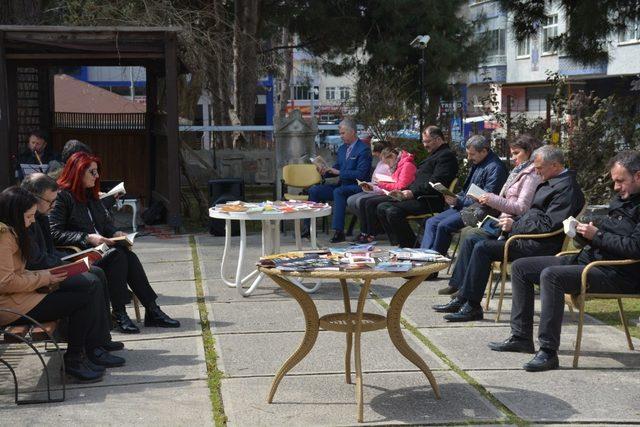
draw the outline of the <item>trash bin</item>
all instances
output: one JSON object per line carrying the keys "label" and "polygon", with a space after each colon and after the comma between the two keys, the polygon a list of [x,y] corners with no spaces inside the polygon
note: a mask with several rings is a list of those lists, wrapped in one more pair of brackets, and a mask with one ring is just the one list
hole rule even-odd
{"label": "trash bin", "polygon": [[[208,180],[210,206],[212,207],[218,204],[223,204],[230,201],[240,200],[245,201],[245,190],[243,178],[223,178],[225,179]],[[210,219],[209,230],[210,234],[217,236],[225,236],[225,221],[221,219]],[[235,236],[239,235],[239,221],[232,221],[232,235]]]}

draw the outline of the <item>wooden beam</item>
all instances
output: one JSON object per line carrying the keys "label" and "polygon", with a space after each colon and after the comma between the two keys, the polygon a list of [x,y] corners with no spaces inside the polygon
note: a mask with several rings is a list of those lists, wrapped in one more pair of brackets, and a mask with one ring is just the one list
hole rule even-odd
{"label": "wooden beam", "polygon": [[9,146],[10,142],[9,125],[9,105],[8,82],[7,64],[6,63],[4,43],[4,32],[0,31],[0,190],[10,186],[15,178],[14,169],[10,160],[10,150]]}
{"label": "wooden beam", "polygon": [[71,32],[92,34],[96,33],[111,32],[116,32],[121,33],[125,32],[132,33],[158,33],[177,32],[181,31],[181,27],[147,27],[125,26],[97,26],[93,27],[83,26],[49,26],[19,25],[0,25],[0,31],[7,32],[23,32],[46,33],[60,33]]}
{"label": "wooden beam", "polygon": [[157,109],[157,96],[158,88],[157,71],[156,67],[152,67],[148,65],[145,67],[146,77],[146,119],[147,127],[146,132],[149,149],[149,179],[150,187],[148,197],[153,196],[153,191],[156,190],[157,180],[157,159],[158,153],[154,131],[156,124],[155,122]]}
{"label": "wooden beam", "polygon": [[167,152],[168,184],[169,184],[168,193],[170,203],[168,207],[168,224],[174,227],[177,231],[182,224],[181,213],[180,186],[179,147],[178,134],[178,115],[177,70],[177,54],[176,37],[175,33],[167,33],[165,40],[165,57],[166,111]]}
{"label": "wooden beam", "polygon": [[9,60],[92,60],[101,60],[108,59],[112,60],[127,59],[141,60],[152,59],[163,59],[163,53],[148,53],[144,52],[138,53],[118,53],[106,52],[104,53],[7,53],[5,57]]}

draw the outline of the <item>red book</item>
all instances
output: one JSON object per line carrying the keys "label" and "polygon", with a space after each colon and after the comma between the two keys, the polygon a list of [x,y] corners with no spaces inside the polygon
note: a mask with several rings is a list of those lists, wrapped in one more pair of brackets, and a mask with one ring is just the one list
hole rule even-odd
{"label": "red book", "polygon": [[68,264],[53,268],[49,270],[52,274],[56,274],[64,272],[68,273],[67,274],[67,278],[90,271],[90,264],[89,259],[90,258],[86,257],[82,259],[69,264]]}

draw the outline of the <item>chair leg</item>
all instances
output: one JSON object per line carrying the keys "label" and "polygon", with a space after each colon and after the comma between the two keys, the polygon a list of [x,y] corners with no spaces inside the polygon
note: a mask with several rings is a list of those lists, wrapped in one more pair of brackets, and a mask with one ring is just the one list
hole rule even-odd
{"label": "chair leg", "polygon": [[447,274],[450,274],[450,270],[456,255],[460,242],[461,237],[461,233],[458,233],[458,239],[457,239],[451,259],[451,261],[447,269]]}
{"label": "chair leg", "polygon": [[499,297],[495,323],[496,322],[497,323],[500,319],[501,312],[502,306],[505,290],[506,279],[507,273],[507,266],[503,261],[501,264],[501,282],[500,295]]}
{"label": "chair leg", "polygon": [[493,282],[493,266],[492,264],[491,268],[488,281],[486,297],[485,298],[485,305],[484,309],[486,312],[489,308],[489,306],[491,298],[491,293]]}
{"label": "chair leg", "polygon": [[573,363],[573,368],[577,368],[579,359],[581,343],[583,326],[584,320],[584,300],[582,297],[580,307],[578,307],[579,311],[578,320],[578,324],[576,340]]}
{"label": "chair leg", "polygon": [[140,305],[139,301],[136,295],[134,294],[132,299],[135,313],[136,318],[137,322],[141,322]]}
{"label": "chair leg", "polygon": [[618,297],[617,301],[618,301],[619,312],[622,325],[623,325],[627,340],[628,346],[630,350],[634,350],[633,342],[632,341],[628,328],[628,323],[625,316],[623,306],[622,299]]}

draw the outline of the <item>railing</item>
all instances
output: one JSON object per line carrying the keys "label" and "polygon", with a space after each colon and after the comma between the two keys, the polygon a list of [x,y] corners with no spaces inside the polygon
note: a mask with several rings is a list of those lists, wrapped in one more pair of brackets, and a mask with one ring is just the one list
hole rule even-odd
{"label": "railing", "polygon": [[108,130],[142,130],[146,129],[146,113],[87,113],[65,112],[56,112],[54,116],[54,127],[60,129],[85,129]]}

